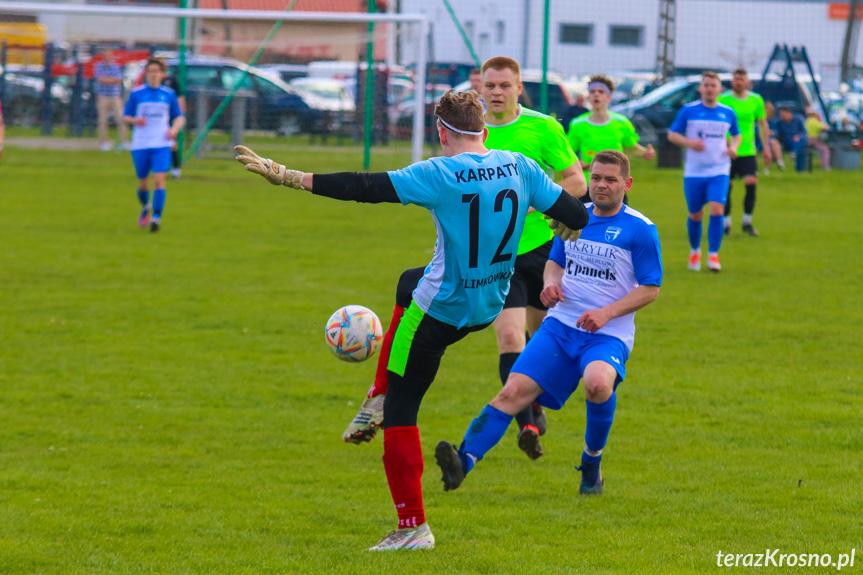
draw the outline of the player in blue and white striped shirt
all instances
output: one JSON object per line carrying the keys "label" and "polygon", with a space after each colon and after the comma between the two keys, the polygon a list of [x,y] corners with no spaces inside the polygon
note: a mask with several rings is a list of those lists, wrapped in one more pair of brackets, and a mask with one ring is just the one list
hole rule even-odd
{"label": "player in blue and white striped shirt", "polygon": [[623,204],[623,196],[631,187],[628,158],[621,151],[605,150],[596,154],[591,165],[589,193],[593,203],[587,204],[589,221],[577,240],[563,241],[556,237],[545,269],[542,302],[550,309],[547,316],[514,365],[504,388],[471,424],[459,449],[442,440],[436,448],[436,460],[442,471],[445,491],[459,487],[465,476],[504,435],[515,414],[535,401],[545,407],[559,410],[575,391],[580,380],[584,381],[587,415],[584,451],[581,458],[581,494],[602,494],[600,461],[611,427],[616,406],[616,388],[626,375],[625,365],[633,346],[635,312],[653,302],[658,296],[662,279],[661,253],[656,226],[639,212]]}
{"label": "player in blue and white striped shirt", "polygon": [[[164,61],[152,57],[147,63],[145,69],[146,83],[132,91],[124,111],[124,121],[133,126],[132,143],[132,157],[139,182],[137,195],[142,207],[139,219],[139,226],[146,227],[149,223],[152,233],[159,230],[166,197],[165,180],[171,165],[171,147],[185,121],[175,92],[161,84],[166,72]],[[151,220],[150,214],[148,181],[150,172],[153,172],[154,186]]]}

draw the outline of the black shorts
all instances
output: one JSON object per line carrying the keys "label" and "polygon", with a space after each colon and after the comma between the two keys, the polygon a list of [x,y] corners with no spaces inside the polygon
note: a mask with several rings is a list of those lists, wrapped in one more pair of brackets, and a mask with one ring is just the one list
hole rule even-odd
{"label": "black shorts", "polygon": [[384,428],[417,425],[417,416],[422,399],[433,381],[439,369],[441,360],[447,347],[461,340],[470,333],[484,329],[490,324],[484,324],[459,328],[436,319],[424,313],[415,303],[411,303],[405,311],[394,336],[388,364],[388,376],[389,384],[384,406]]}
{"label": "black shorts", "polygon": [[510,289],[504,304],[504,309],[513,308],[521,308],[529,306],[542,310],[548,309],[541,302],[540,297],[544,284],[543,275],[553,241],[549,241],[530,251],[516,257],[513,275],[510,282]]}
{"label": "black shorts", "polygon": [[731,160],[730,177],[732,180],[737,177],[742,178],[748,176],[757,176],[758,170],[758,166],[756,156],[748,156],[738,157]]}

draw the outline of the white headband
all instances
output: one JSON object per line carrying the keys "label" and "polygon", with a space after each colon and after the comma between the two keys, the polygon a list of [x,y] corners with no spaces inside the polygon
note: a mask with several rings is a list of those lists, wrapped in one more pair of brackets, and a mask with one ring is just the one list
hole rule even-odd
{"label": "white headband", "polygon": [[601,89],[607,93],[610,93],[608,86],[601,82],[594,82],[589,84],[588,89],[591,90],[595,88]]}
{"label": "white headband", "polygon": [[438,120],[447,128],[455,132],[467,135],[482,135],[485,131],[469,131],[458,129],[451,125],[442,118],[438,116]]}

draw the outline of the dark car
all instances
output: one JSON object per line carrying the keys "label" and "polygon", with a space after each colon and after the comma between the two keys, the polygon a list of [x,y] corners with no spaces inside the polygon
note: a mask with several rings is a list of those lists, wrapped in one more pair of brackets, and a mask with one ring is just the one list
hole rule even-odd
{"label": "dark car", "polygon": [[[623,114],[630,119],[639,135],[643,145],[659,143],[663,135],[667,133],[679,110],[685,104],[700,99],[698,90],[701,80],[700,75],[673,78],[666,83],[638,99],[614,106],[610,110]],[[799,113],[813,104],[812,89],[805,79],[798,79],[796,88],[786,86],[787,82],[777,77],[768,76],[766,85],[762,84],[759,76],[750,75],[755,91],[764,96],[765,100],[772,101],[778,107],[787,105]],[[731,89],[731,74],[719,74],[724,89]]]}
{"label": "dark car", "polygon": [[[245,128],[250,129],[276,131],[281,134],[288,135],[304,131],[318,120],[319,111],[315,111],[296,90],[272,75],[238,61],[224,58],[200,56],[186,57],[186,84],[187,116],[190,126],[196,126],[198,104],[206,101],[208,118],[226,95],[243,76],[244,72],[249,71],[239,88],[241,95],[247,95]],[[214,126],[220,129],[230,129],[233,109],[229,105]],[[176,74],[179,66],[178,57],[168,57],[166,61],[172,73]],[[142,75],[139,83],[144,80]]]}

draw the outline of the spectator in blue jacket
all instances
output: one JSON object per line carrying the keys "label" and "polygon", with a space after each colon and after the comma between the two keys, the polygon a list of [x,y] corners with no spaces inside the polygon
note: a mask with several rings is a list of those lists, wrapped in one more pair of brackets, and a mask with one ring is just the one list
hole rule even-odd
{"label": "spectator in blue jacket", "polygon": [[795,157],[795,167],[797,172],[803,172],[806,167],[807,137],[805,126],[805,121],[801,115],[793,113],[789,107],[782,107],[779,111],[779,122],[777,122],[777,138],[785,151],[793,153]]}

